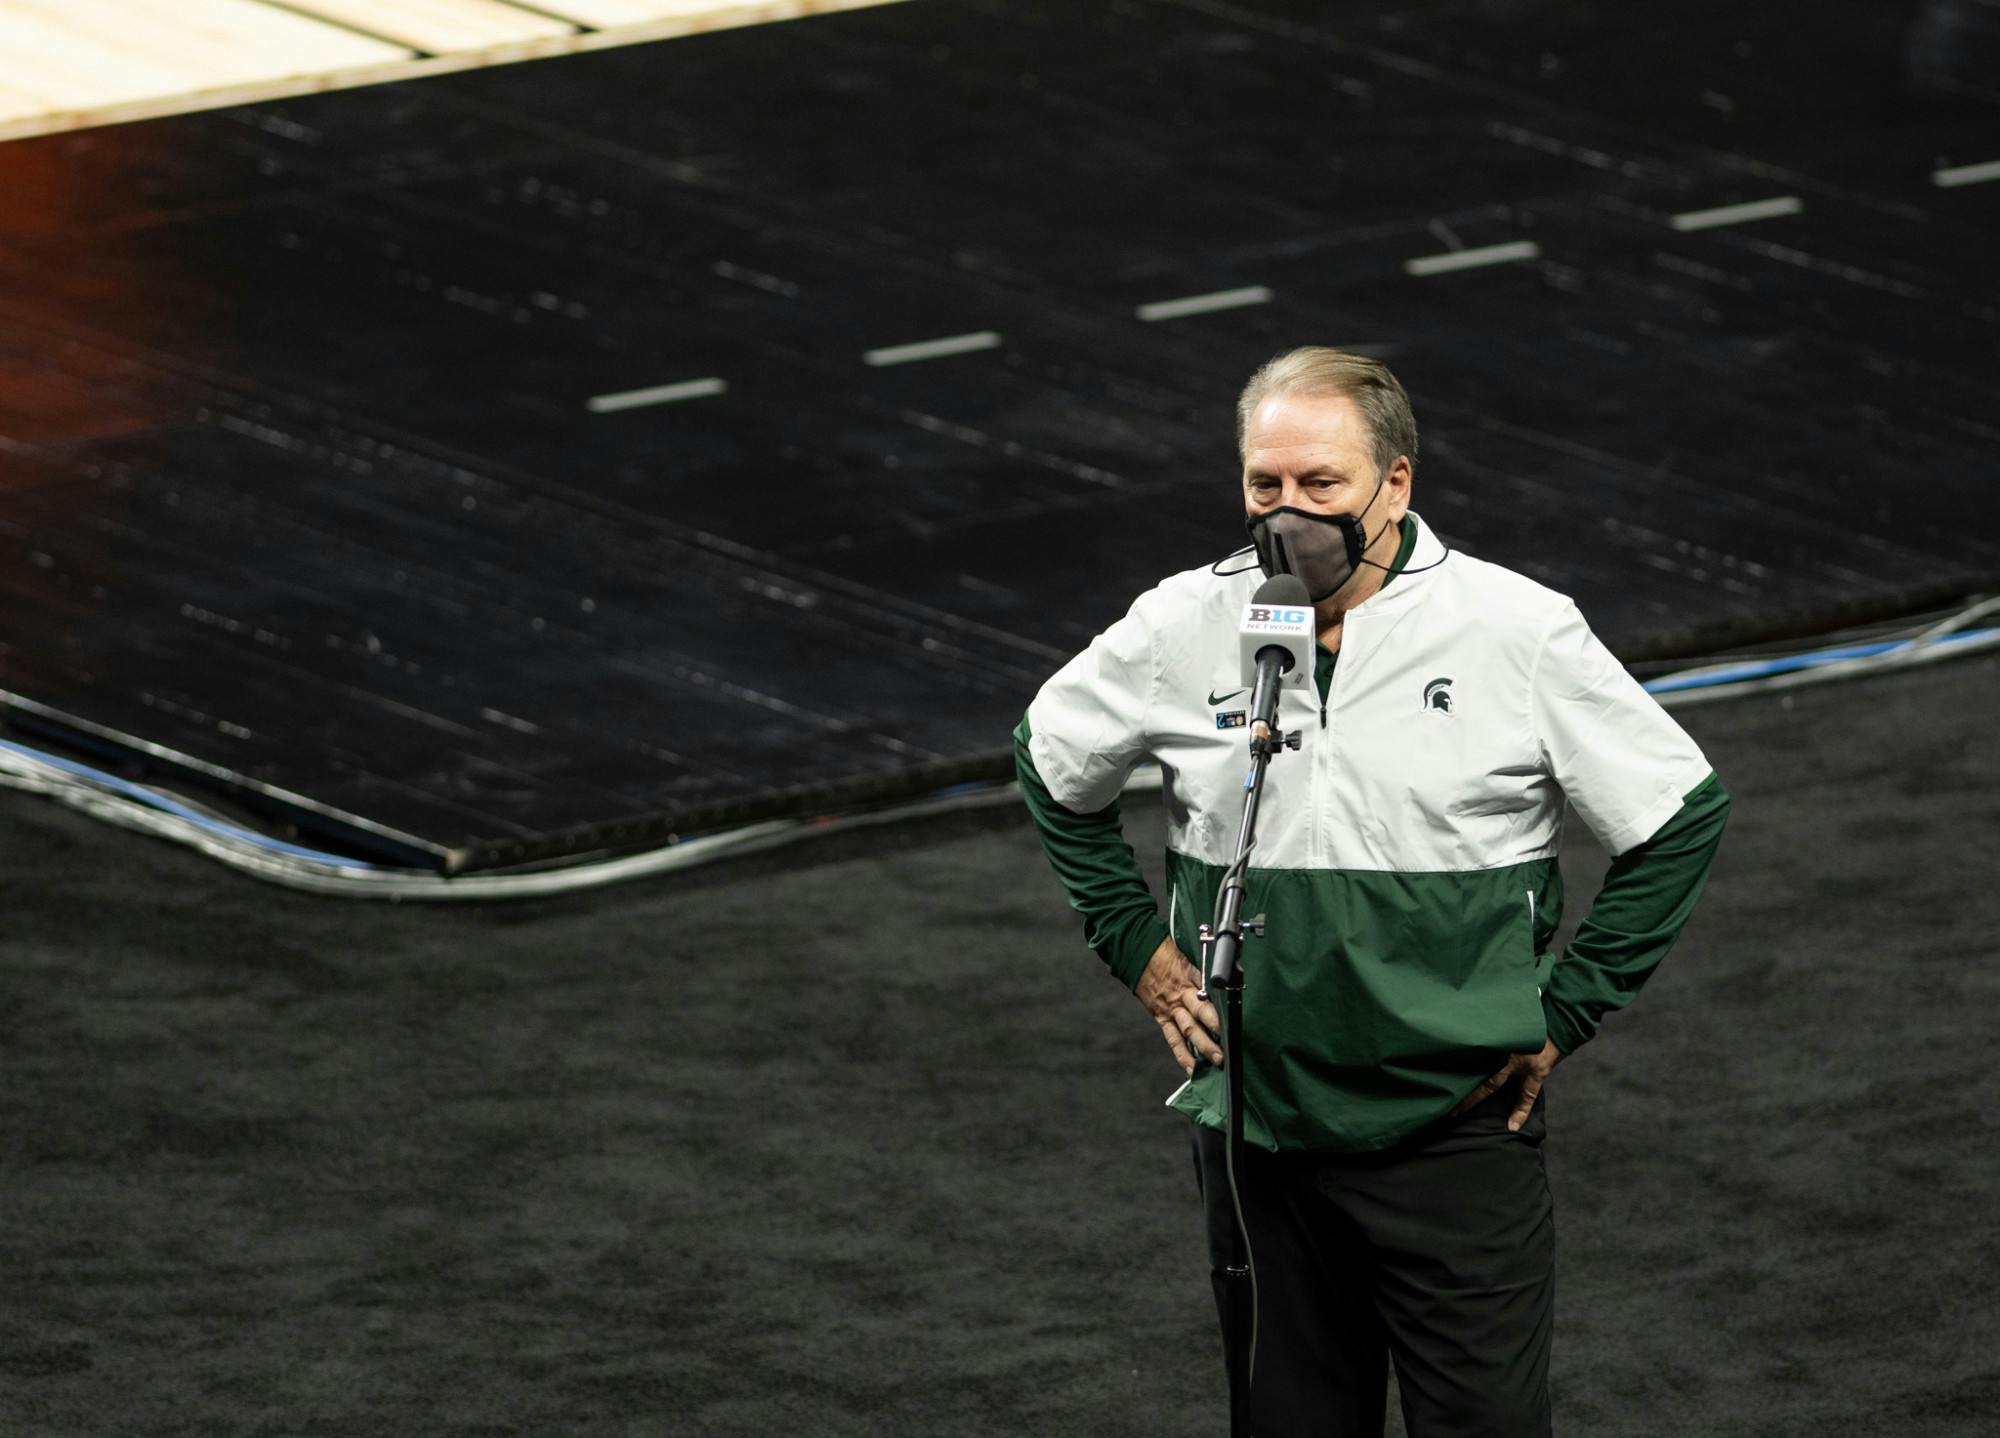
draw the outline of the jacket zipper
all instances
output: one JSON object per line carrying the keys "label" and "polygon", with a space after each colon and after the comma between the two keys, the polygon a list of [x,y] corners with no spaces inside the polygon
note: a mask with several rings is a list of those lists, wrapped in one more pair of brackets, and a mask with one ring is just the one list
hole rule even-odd
{"label": "jacket zipper", "polygon": [[[1527,903],[1530,926],[1530,950],[1533,954],[1539,949],[1536,940],[1536,920],[1537,908],[1535,891],[1530,887],[1526,892]],[[1543,986],[1537,984],[1537,998],[1542,997],[1545,991]]]}
{"label": "jacket zipper", "polygon": [[[1330,740],[1313,745],[1312,767],[1314,776],[1310,787],[1309,820],[1311,827],[1311,846],[1314,863],[1325,863],[1327,850],[1322,831],[1323,820],[1321,799],[1327,782],[1325,771],[1331,766],[1331,757],[1323,757],[1323,751],[1329,750]],[[1333,689],[1339,682],[1339,668],[1337,664],[1330,676],[1326,693],[1319,703],[1320,728],[1323,734],[1329,729],[1328,716]]]}
{"label": "jacket zipper", "polygon": [[[1339,651],[1335,651],[1336,663],[1330,676],[1326,693],[1319,706],[1320,726],[1323,731],[1328,727],[1328,711],[1334,686],[1338,683],[1339,669],[1337,659]],[[1346,635],[1343,635],[1343,648],[1345,648]]]}

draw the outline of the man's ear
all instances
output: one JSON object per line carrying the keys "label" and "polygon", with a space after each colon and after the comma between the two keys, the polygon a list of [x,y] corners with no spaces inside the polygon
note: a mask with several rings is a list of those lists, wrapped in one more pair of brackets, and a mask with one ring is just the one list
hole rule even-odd
{"label": "man's ear", "polygon": [[1399,521],[1408,510],[1413,486],[1413,470],[1407,455],[1398,455],[1389,468],[1386,478],[1386,484],[1390,497],[1390,513],[1392,518]]}

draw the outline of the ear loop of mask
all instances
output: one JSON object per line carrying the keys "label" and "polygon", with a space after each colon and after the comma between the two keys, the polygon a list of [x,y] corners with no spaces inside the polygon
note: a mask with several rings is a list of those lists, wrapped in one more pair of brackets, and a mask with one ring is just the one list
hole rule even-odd
{"label": "ear loop of mask", "polygon": [[1444,552],[1439,559],[1426,565],[1413,568],[1396,569],[1391,565],[1385,565],[1364,558],[1361,562],[1395,575],[1409,575],[1422,573],[1438,567],[1448,559],[1454,551],[1446,544]]}
{"label": "ear loop of mask", "polygon": [[1362,565],[1372,565],[1379,568],[1388,568],[1366,558],[1366,552],[1379,542],[1394,521],[1385,521],[1384,527],[1371,538],[1366,534],[1365,517],[1386,484],[1386,472],[1378,481],[1377,487],[1360,513],[1355,516],[1356,522],[1362,533],[1363,541],[1354,562],[1351,566],[1348,580],[1343,582],[1340,589],[1349,583]]}
{"label": "ear loop of mask", "polygon": [[[1355,573],[1362,564],[1377,568],[1391,575],[1402,574],[1415,574],[1425,572],[1439,566],[1448,558],[1452,552],[1449,546],[1445,544],[1445,552],[1439,559],[1429,564],[1412,569],[1407,568],[1400,570],[1395,569],[1393,564],[1386,565],[1365,557],[1366,548],[1372,548],[1374,543],[1379,542],[1382,533],[1378,533],[1374,539],[1366,541],[1363,546],[1363,554],[1355,567]],[[1364,507],[1363,514],[1372,506],[1375,496],[1371,496],[1370,504]],[[1385,522],[1384,533],[1393,521]],[[1380,493],[1381,486],[1379,482],[1376,495]],[[1350,574],[1349,581],[1345,582],[1351,582],[1353,576]]]}
{"label": "ear loop of mask", "polygon": [[[1290,537],[1281,533],[1270,536],[1272,540],[1279,548],[1279,555],[1282,567],[1281,572],[1297,575],[1299,571],[1296,553]],[[1222,563],[1238,554],[1255,551],[1258,547],[1254,542],[1250,546],[1227,554],[1211,565],[1211,572],[1221,577],[1227,577],[1263,567],[1261,556],[1255,565],[1225,571],[1219,568]]]}
{"label": "ear loop of mask", "polygon": [[[1444,548],[1444,553],[1436,560],[1426,565],[1413,568],[1396,569],[1393,564],[1383,564],[1365,557],[1365,549],[1370,547],[1382,537],[1379,532],[1373,540],[1369,540],[1364,546],[1364,555],[1358,562],[1354,572],[1358,574],[1358,568],[1363,565],[1377,568],[1390,575],[1410,575],[1426,572],[1443,564],[1453,551],[1447,543]],[[1352,572],[1347,581],[1343,581],[1341,588],[1352,581]],[[1383,532],[1389,527],[1386,523]]]}

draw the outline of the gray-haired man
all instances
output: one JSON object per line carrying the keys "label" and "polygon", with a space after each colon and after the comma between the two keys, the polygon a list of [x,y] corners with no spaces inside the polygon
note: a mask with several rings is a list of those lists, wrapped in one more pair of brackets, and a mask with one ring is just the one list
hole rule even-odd
{"label": "gray-haired man", "polygon": [[[1377,360],[1318,347],[1280,355],[1250,380],[1239,405],[1243,500],[1256,559],[1168,577],[1045,684],[1015,732],[1023,795],[1093,948],[1145,1005],[1189,1079],[1168,1102],[1191,1118],[1212,1246],[1233,1222],[1222,1170],[1223,1055],[1191,954],[1233,848],[1244,764],[1237,624],[1250,592],[1285,538],[1313,598],[1320,644],[1313,685],[1286,693],[1279,720],[1305,747],[1270,770],[1244,912],[1265,912],[1268,933],[1244,955],[1248,1166],[1242,1186],[1261,1317],[1251,1404],[1258,1435],[1381,1433],[1390,1353],[1413,1438],[1547,1433],[1554,1223],[1542,1162],[1544,1081],[1653,971],[1690,915],[1722,833],[1729,799],[1697,747],[1598,642],[1570,600],[1501,567],[1452,552],[1410,509],[1418,436],[1405,391]],[[1133,765],[1154,758],[1165,774],[1170,914],[1164,920],[1121,836],[1116,798]],[[1556,857],[1566,800],[1615,857],[1601,894],[1561,959],[1548,952],[1564,902]]]}

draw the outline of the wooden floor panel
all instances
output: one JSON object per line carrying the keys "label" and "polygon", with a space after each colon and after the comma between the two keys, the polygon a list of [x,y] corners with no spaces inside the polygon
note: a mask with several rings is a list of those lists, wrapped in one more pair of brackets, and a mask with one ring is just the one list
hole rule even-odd
{"label": "wooden floor panel", "polygon": [[297,9],[400,43],[432,55],[576,35],[580,27],[555,15],[494,0],[292,0]]}
{"label": "wooden floor panel", "polygon": [[504,0],[0,0],[0,56],[25,58],[0,80],[0,140],[314,93],[887,4],[900,0],[766,0],[762,3],[717,4],[717,0],[556,0],[516,5]]}

